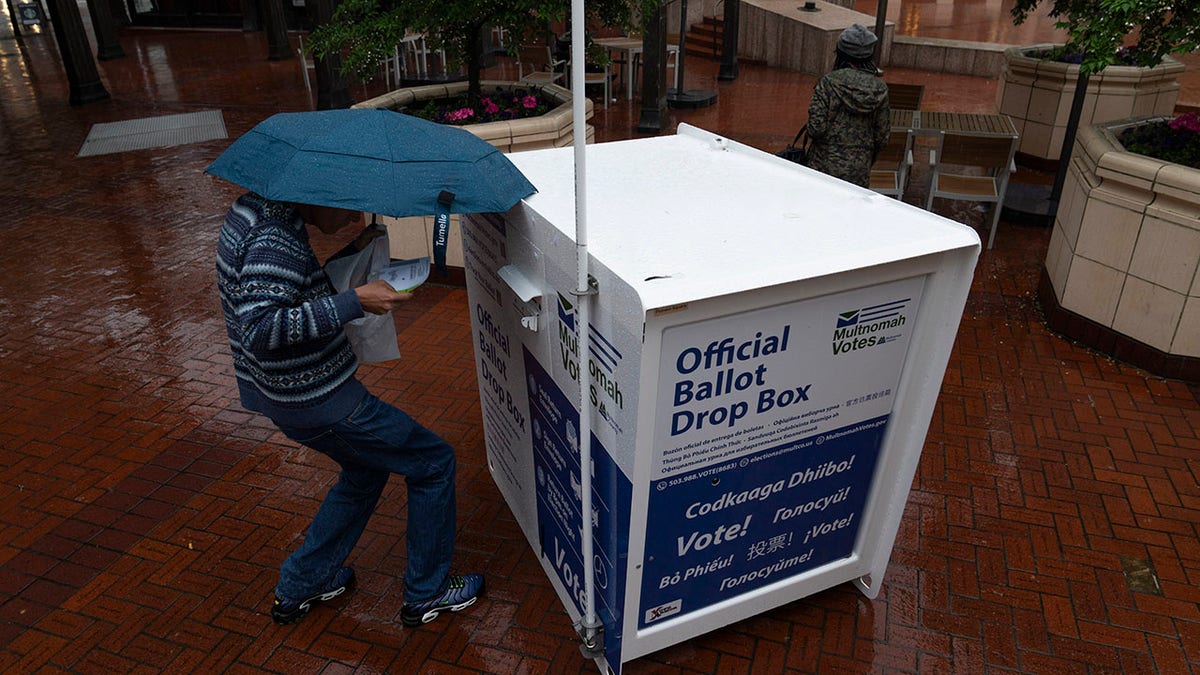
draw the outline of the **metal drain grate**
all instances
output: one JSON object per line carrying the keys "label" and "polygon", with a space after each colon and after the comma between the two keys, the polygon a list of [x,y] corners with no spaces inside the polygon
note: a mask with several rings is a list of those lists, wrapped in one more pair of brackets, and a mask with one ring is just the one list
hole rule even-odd
{"label": "metal drain grate", "polygon": [[185,144],[215,139],[228,138],[221,110],[208,110],[192,113],[176,114],[93,125],[77,156],[82,157]]}
{"label": "metal drain grate", "polygon": [[1149,561],[1129,556],[1121,556],[1122,569],[1131,591],[1161,596],[1162,590],[1154,569]]}

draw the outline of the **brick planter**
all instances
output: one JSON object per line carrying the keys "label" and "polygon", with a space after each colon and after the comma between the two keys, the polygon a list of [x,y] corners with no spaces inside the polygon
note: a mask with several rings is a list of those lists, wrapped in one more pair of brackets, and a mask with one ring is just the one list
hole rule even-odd
{"label": "brick planter", "polygon": [[[1012,118],[1020,135],[1019,153],[1053,162],[1058,162],[1078,76],[1079,65],[1044,60],[1030,55],[1058,46],[1053,44],[1013,47],[1005,50],[1005,65],[997,88],[997,108]],[[1184,70],[1183,64],[1170,56],[1159,65],[1152,68],[1112,65],[1090,78],[1079,127],[1140,116],[1172,114],[1178,96],[1179,84],[1176,79]]]}
{"label": "brick planter", "polygon": [[[573,125],[572,92],[557,85],[538,86],[548,98],[557,101],[559,105],[540,117],[466,125],[462,127],[507,153],[568,146],[574,141]],[[432,217],[394,218],[381,217],[380,221],[388,226],[392,258],[411,258],[432,255]],[[468,83],[463,81],[450,83],[398,89],[383,95],[355,104],[354,108],[380,108],[395,109],[412,103],[457,95],[466,91]],[[461,269],[463,262],[458,216],[452,214],[449,240],[447,246],[447,265]],[[512,82],[482,81],[481,85],[484,92],[500,87],[515,86]],[[588,99],[585,103],[586,119],[593,116],[593,103]],[[594,141],[594,128],[587,124],[586,129],[588,144]]]}
{"label": "brick planter", "polygon": [[1041,297],[1051,329],[1157,374],[1200,382],[1200,171],[1126,151],[1115,136],[1126,127],[1161,118],[1136,118],[1080,128],[1046,258]]}

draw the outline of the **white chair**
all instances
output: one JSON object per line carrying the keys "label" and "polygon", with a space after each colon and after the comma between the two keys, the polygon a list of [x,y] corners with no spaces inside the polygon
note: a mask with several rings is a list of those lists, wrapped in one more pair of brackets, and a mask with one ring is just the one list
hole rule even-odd
{"label": "white chair", "polygon": [[398,45],[393,48],[393,54],[384,58],[381,62],[384,72],[384,79],[389,91],[394,88],[401,87],[407,70],[405,55],[401,50],[400,46]]}
{"label": "white chair", "polygon": [[417,77],[423,79],[427,77],[428,55],[428,50],[424,33],[408,32],[401,40],[397,48],[402,72],[406,74],[407,68],[407,61],[410,55],[413,61]]}
{"label": "white chair", "polygon": [[309,60],[304,44],[304,35],[298,35],[298,39],[299,45],[297,49],[297,54],[301,68],[304,84],[310,99],[312,95],[312,88],[309,70],[312,69],[315,71],[315,63]]}
{"label": "white chair", "polygon": [[[680,88],[678,62],[680,57],[679,44],[675,43],[668,43],[665,68],[670,69],[672,73],[673,88],[677,90]],[[638,51],[634,57],[633,72],[633,80],[637,81],[642,64],[642,52]]]}
{"label": "white chair", "polygon": [[[585,87],[595,85],[603,85],[604,107],[607,109],[611,100],[611,86],[612,80],[611,71],[609,65],[604,65],[602,71],[589,71],[585,70],[584,77],[584,81]],[[571,66],[568,60],[564,65],[569,74]],[[568,78],[568,87],[571,86]]]}
{"label": "white chair", "polygon": [[557,61],[553,59],[550,47],[546,45],[524,45],[519,48],[517,59],[519,81],[532,84],[544,84],[559,83],[565,80],[565,72],[559,68],[565,65],[565,61]]}
{"label": "white chair", "polygon": [[667,46],[667,58],[666,67],[671,69],[674,83],[674,87],[677,91],[681,88],[681,84],[679,80],[679,75],[678,62],[681,57],[680,54],[679,44],[669,44]]}
{"label": "white chair", "polygon": [[878,193],[894,197],[900,201],[907,184],[909,172],[913,164],[912,146],[913,134],[910,129],[892,129],[887,147],[881,152],[872,166],[870,176],[870,188]]}
{"label": "white chair", "polygon": [[408,74],[408,63],[411,58],[417,77],[424,78],[427,74],[427,66],[428,50],[425,44],[425,34],[411,32],[406,34],[394,48],[390,55],[381,60],[380,64],[383,68],[385,81],[389,90],[401,87]]}
{"label": "white chair", "polygon": [[591,85],[603,85],[604,97],[604,107],[607,109],[611,100],[611,83],[612,79],[609,66],[605,64],[603,71],[599,72],[585,72],[584,77],[585,87]]}
{"label": "white chair", "polygon": [[[569,72],[570,62],[553,60],[549,45],[521,46],[518,52],[518,81],[537,84],[558,83]],[[604,107],[608,107],[611,97],[611,73],[607,64],[601,72],[585,72],[584,79],[585,86],[596,85],[603,85],[604,95]],[[559,66],[563,66],[563,72],[558,71]],[[526,67],[531,68],[530,72],[525,72]]]}
{"label": "white chair", "polygon": [[[394,74],[396,86],[400,86],[407,75],[408,62],[411,59],[417,78],[425,79],[429,78],[429,64],[430,50],[424,33],[409,32],[401,40],[394,50],[394,55],[384,59],[385,70]],[[439,56],[442,72],[445,73],[447,62],[444,50],[440,48],[436,51]]]}
{"label": "white chair", "polygon": [[1010,175],[1016,171],[1014,156],[1017,143],[1015,138],[1005,135],[952,131],[943,131],[940,135],[938,147],[930,152],[931,182],[925,209],[931,210],[935,198],[975,201],[994,204],[987,249],[992,247]]}
{"label": "white chair", "polygon": [[492,26],[491,30],[492,48],[502,50],[504,49],[508,31],[503,26]]}

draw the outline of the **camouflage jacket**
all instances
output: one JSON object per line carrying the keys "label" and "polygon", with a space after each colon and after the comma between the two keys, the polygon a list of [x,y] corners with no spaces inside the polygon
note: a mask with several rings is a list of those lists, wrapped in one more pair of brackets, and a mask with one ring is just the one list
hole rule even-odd
{"label": "camouflage jacket", "polygon": [[813,141],[806,164],[812,168],[864,187],[869,187],[870,167],[879,151],[886,146],[890,130],[890,116],[886,84],[873,74],[852,68],[839,68],[823,76],[816,85],[809,109],[808,134]]}

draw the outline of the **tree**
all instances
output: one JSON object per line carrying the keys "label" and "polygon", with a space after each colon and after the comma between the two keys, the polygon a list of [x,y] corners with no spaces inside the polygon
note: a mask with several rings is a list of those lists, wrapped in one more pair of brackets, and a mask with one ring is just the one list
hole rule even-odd
{"label": "tree", "polygon": [[[483,31],[493,26],[505,28],[508,38],[507,48],[513,52],[526,35],[541,33],[552,39],[551,26],[556,22],[563,22],[569,13],[569,0],[343,0],[330,21],[317,27],[310,37],[313,53],[319,57],[334,53],[344,53],[343,70],[366,80],[373,77],[381,61],[390,55],[409,30],[426,31],[433,47],[444,49],[451,64],[466,67],[470,96],[479,97],[483,54]],[[588,21],[627,30],[637,27],[640,16],[648,16],[662,0],[595,0],[587,4]]]}
{"label": "tree", "polygon": [[[1052,223],[1057,212],[1080,119],[1090,76],[1115,63],[1122,50],[1137,66],[1150,67],[1158,65],[1167,54],[1188,52],[1200,47],[1200,0],[1050,0],[1049,16],[1058,19],[1056,27],[1068,31],[1067,53],[1081,54],[1079,74],[1065,132],[1056,178],[1048,200],[1048,217]],[[1044,0],[1017,0],[1012,12],[1015,24],[1020,24]],[[1132,44],[1126,44],[1126,39],[1133,37]]]}
{"label": "tree", "polygon": [[[1081,74],[1089,76],[1116,62],[1120,48],[1125,47],[1129,58],[1138,66],[1156,66],[1169,53],[1185,53],[1200,47],[1200,0],[1050,0],[1049,16],[1059,19],[1055,26],[1068,31],[1067,52],[1082,54]],[[1044,0],[1017,0],[1012,12],[1016,24],[1022,23]],[[1133,38],[1132,44],[1125,44],[1128,38]]]}

